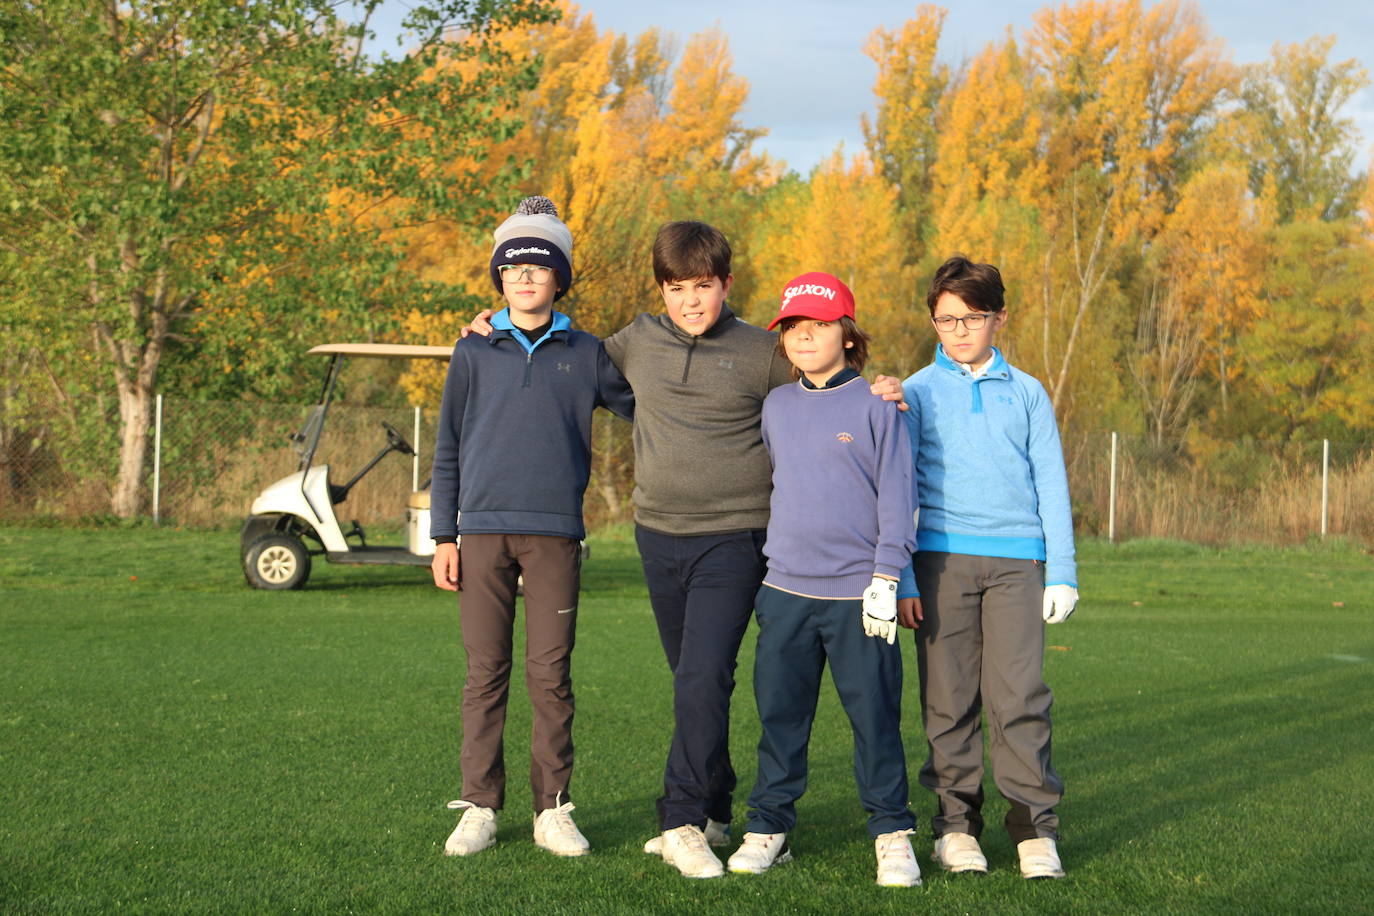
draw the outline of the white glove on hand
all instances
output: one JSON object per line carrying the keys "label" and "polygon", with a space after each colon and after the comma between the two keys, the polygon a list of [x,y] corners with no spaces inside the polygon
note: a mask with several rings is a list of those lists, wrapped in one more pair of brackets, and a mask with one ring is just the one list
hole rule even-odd
{"label": "white glove on hand", "polygon": [[1045,622],[1051,624],[1063,622],[1073,613],[1079,596],[1076,587],[1061,584],[1048,586],[1044,590],[1042,615]]}
{"label": "white glove on hand", "polygon": [[862,601],[862,619],[864,631],[867,636],[885,639],[890,646],[895,642],[897,627],[896,617],[897,581],[875,576],[864,593]]}

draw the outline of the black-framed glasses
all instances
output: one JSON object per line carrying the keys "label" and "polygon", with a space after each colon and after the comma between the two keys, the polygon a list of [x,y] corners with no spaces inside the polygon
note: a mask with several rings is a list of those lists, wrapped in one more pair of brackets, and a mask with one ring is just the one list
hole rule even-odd
{"label": "black-framed glasses", "polygon": [[971,312],[965,315],[957,317],[945,315],[932,318],[932,323],[939,332],[946,333],[953,331],[957,323],[962,323],[965,329],[969,331],[974,331],[982,329],[986,323],[995,313],[991,312]]}
{"label": "black-framed glasses", "polygon": [[503,283],[529,282],[538,285],[547,284],[553,275],[553,269],[545,266],[508,264],[497,267]]}

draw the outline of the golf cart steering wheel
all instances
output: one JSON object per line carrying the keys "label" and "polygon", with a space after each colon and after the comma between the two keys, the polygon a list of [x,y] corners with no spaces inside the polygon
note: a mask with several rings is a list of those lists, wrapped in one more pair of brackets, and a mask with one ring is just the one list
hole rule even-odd
{"label": "golf cart steering wheel", "polygon": [[415,450],[411,445],[398,430],[386,421],[382,421],[381,425],[386,432],[388,443],[391,448],[406,455],[415,455]]}

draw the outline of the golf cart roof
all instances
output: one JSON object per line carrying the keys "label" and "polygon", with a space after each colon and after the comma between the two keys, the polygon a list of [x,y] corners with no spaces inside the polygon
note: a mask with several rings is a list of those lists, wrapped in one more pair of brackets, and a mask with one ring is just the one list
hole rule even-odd
{"label": "golf cart roof", "polygon": [[452,353],[452,347],[443,346],[381,343],[329,343],[310,348],[307,355],[339,355],[410,359],[423,358],[445,360],[450,360]]}

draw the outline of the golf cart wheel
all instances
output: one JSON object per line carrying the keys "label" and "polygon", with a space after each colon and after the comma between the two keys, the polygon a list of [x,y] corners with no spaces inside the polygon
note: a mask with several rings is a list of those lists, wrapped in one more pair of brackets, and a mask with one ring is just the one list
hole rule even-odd
{"label": "golf cart wheel", "polygon": [[251,544],[244,558],[244,571],[248,582],[256,588],[270,590],[299,589],[307,580],[311,571],[311,557],[302,541],[291,535],[275,533],[260,537]]}

